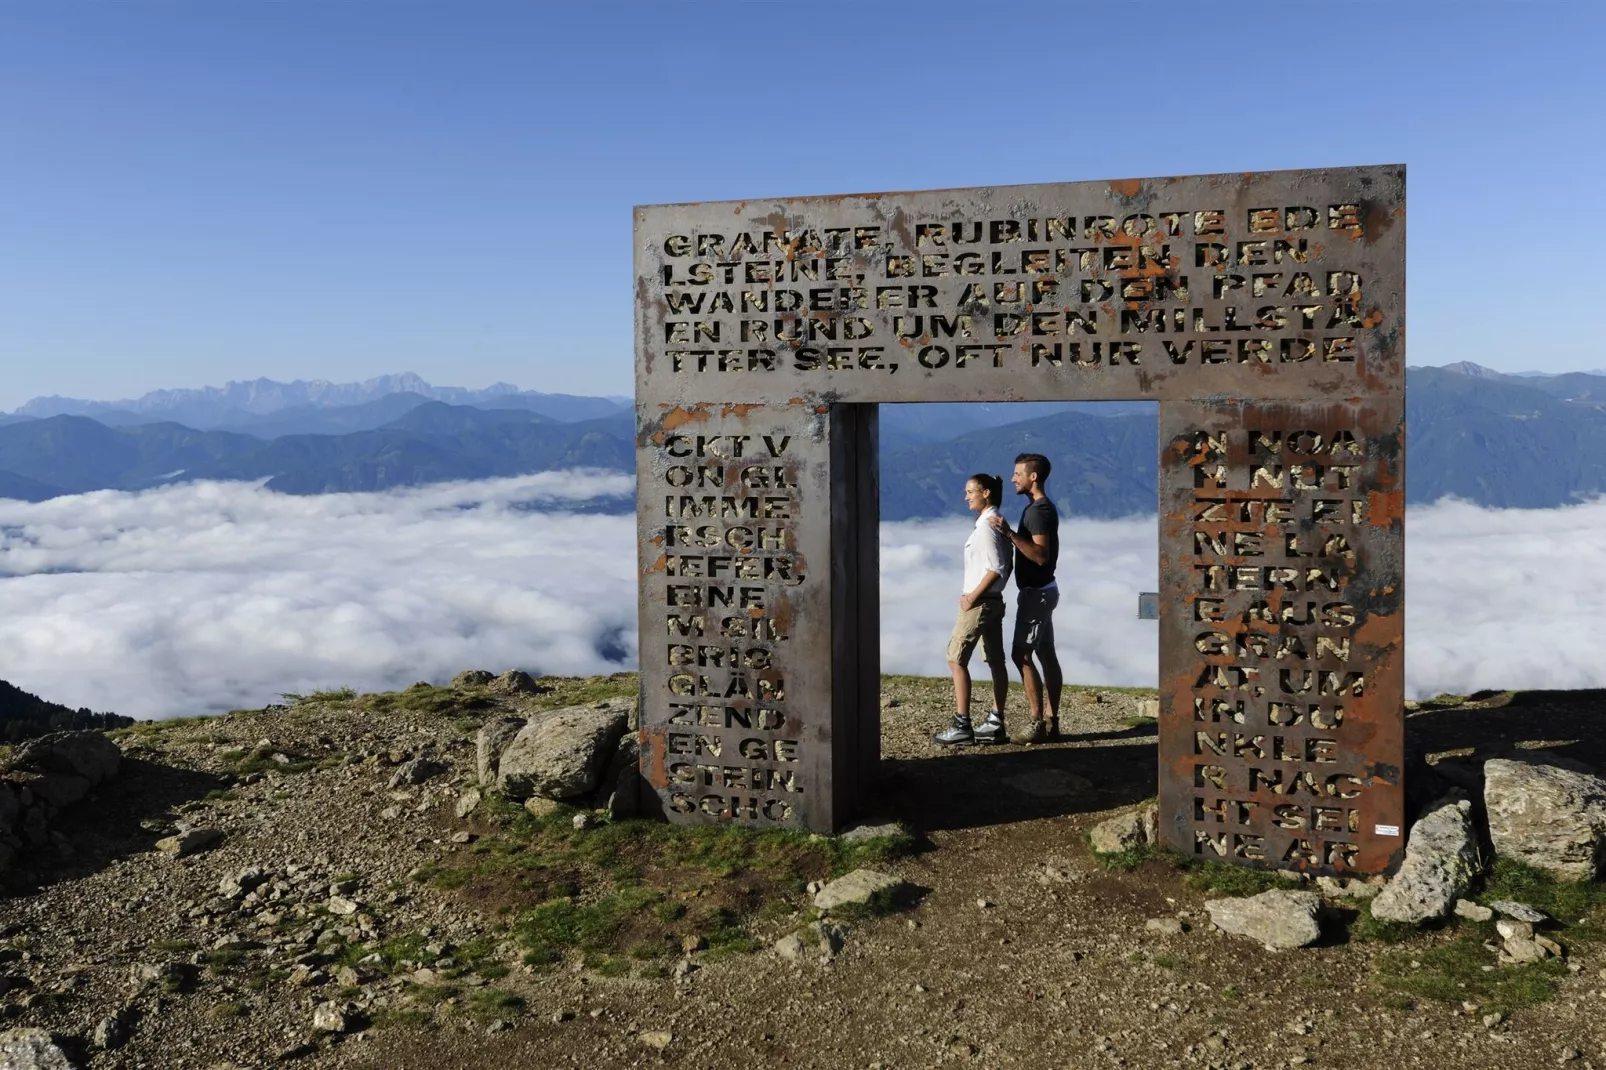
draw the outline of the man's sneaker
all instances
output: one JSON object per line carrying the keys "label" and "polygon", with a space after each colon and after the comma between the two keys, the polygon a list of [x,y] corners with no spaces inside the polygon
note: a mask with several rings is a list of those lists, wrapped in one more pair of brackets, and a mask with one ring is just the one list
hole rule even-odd
{"label": "man's sneaker", "polygon": [[1044,742],[1046,737],[1044,721],[1039,718],[1028,719],[1024,726],[1016,733],[1010,736],[1010,741],[1018,745],[1031,745]]}
{"label": "man's sneaker", "polygon": [[973,733],[974,743],[981,744],[1002,743],[1008,739],[1003,717],[997,711],[993,711],[980,725],[975,726]]}
{"label": "man's sneaker", "polygon": [[934,735],[935,742],[944,745],[953,745],[968,744],[975,741],[970,718],[966,715],[956,715],[950,727]]}

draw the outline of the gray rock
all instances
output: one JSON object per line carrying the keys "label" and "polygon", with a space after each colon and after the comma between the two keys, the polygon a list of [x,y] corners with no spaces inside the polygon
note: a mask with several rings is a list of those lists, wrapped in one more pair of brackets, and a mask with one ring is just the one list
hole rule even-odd
{"label": "gray rock", "polygon": [[445,763],[429,758],[420,757],[406,763],[397,769],[386,785],[391,790],[421,784],[432,778],[448,771],[448,767]]}
{"label": "gray rock", "polygon": [[458,674],[450,680],[450,686],[455,688],[472,687],[485,687],[495,680],[495,674],[485,670],[475,669],[465,671]]}
{"label": "gray rock", "polygon": [[531,694],[536,693],[540,690],[533,677],[521,670],[511,670],[496,677],[487,685],[490,690],[500,693],[511,694]]}
{"label": "gray rock", "polygon": [[538,796],[534,796],[524,801],[523,807],[532,817],[543,818],[557,812],[560,808],[560,804],[555,801]]}
{"label": "gray rock", "polygon": [[1115,816],[1095,826],[1089,833],[1091,847],[1095,853],[1116,853],[1157,842],[1157,807],[1150,806]]}
{"label": "gray rock", "polygon": [[91,785],[96,785],[115,775],[119,768],[121,752],[114,742],[102,733],[94,731],[72,731],[51,733],[22,743],[14,751],[10,765],[14,769],[74,775],[88,780]]}
{"label": "gray rock", "polygon": [[218,893],[226,899],[236,900],[265,883],[272,875],[261,866],[250,866],[239,870],[227,873],[219,880]]}
{"label": "gray rock", "polygon": [[490,787],[496,783],[501,755],[521,729],[528,723],[522,718],[502,718],[488,722],[480,728],[476,738],[476,756],[478,781],[481,787]]}
{"label": "gray rock", "polygon": [[1387,885],[1387,879],[1382,877],[1360,878],[1339,878],[1323,875],[1316,878],[1316,885],[1323,895],[1332,898],[1355,899],[1372,899]]}
{"label": "gray rock", "polygon": [[867,869],[858,869],[828,883],[814,895],[813,903],[818,910],[826,911],[848,904],[868,904],[877,894],[890,894],[904,887],[906,882],[901,878]]}
{"label": "gray rock", "polygon": [[1173,917],[1158,917],[1145,920],[1145,930],[1158,933],[1165,936],[1175,936],[1182,935],[1186,930],[1186,926],[1180,919]]}
{"label": "gray rock", "polygon": [[1254,939],[1270,949],[1283,950],[1306,946],[1319,938],[1320,928],[1317,918],[1320,902],[1319,893],[1308,891],[1269,890],[1253,897],[1210,900],[1205,904],[1213,923],[1225,932]]}
{"label": "gray rock", "polygon": [[1485,922],[1493,918],[1493,912],[1490,908],[1465,899],[1458,899],[1453,909],[1454,915],[1476,922]]}
{"label": "gray rock", "polygon": [[0,1033],[0,1070],[74,1070],[72,1063],[54,1041],[50,1033],[42,1029],[32,1028],[17,1028]]}
{"label": "gray rock", "polygon": [[795,932],[782,937],[772,945],[772,949],[778,956],[787,961],[798,962],[806,958],[807,954],[807,946],[801,936]]}
{"label": "gray rock", "polygon": [[316,1033],[341,1034],[347,1032],[352,1026],[351,1011],[345,1006],[333,1003],[321,1003],[314,1008],[312,1027]]}
{"label": "gray rock", "polygon": [[1471,802],[1463,798],[1447,798],[1429,807],[1426,813],[1410,828],[1405,858],[1399,870],[1371,903],[1372,916],[1381,920],[1414,924],[1447,916],[1469,889],[1481,869],[1476,837],[1471,816]]}
{"label": "gray rock", "polygon": [[595,707],[570,707],[545,714],[521,728],[499,757],[497,784],[507,797],[521,800],[537,795],[555,799],[572,799],[593,793],[626,728],[629,714],[628,703],[622,701]]}
{"label": "gray rock", "polygon": [[832,958],[841,951],[845,944],[847,929],[840,924],[828,921],[816,921],[809,924],[804,931],[813,942],[820,955],[826,958]]}
{"label": "gray rock", "polygon": [[482,793],[477,788],[470,788],[459,797],[455,805],[454,810],[456,817],[460,819],[466,818],[477,809],[482,800]]}
{"label": "gray rock", "polygon": [[879,824],[858,824],[842,832],[839,838],[844,842],[861,842],[880,838],[901,837],[910,835],[908,828],[900,822],[893,821]]}
{"label": "gray rock", "polygon": [[1484,797],[1491,840],[1497,855],[1515,859],[1566,881],[1593,880],[1599,875],[1606,852],[1606,780],[1583,772],[1504,759],[1491,759],[1484,764]]}
{"label": "gray rock", "polygon": [[100,1019],[96,1024],[91,1035],[91,1042],[95,1048],[106,1051],[117,1050],[127,1043],[129,1036],[129,1029],[125,1021],[119,1016],[110,1016]]}
{"label": "gray rock", "polygon": [[184,857],[207,849],[222,841],[223,835],[221,831],[209,828],[194,828],[157,841],[155,845],[158,850],[176,857]]}
{"label": "gray rock", "polygon": [[1492,902],[1487,906],[1492,910],[1515,920],[1531,924],[1540,924],[1549,920],[1549,915],[1526,904],[1514,901],[1501,900]]}
{"label": "gray rock", "polygon": [[640,794],[639,745],[637,735],[627,730],[620,738],[617,746],[601,779],[594,803],[597,809],[606,810],[611,818],[618,819],[636,816],[640,811]]}

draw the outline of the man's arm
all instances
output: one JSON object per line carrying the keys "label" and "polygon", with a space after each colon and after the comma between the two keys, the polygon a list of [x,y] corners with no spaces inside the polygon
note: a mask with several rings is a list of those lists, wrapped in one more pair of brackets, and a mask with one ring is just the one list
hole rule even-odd
{"label": "man's arm", "polygon": [[1006,533],[1014,546],[1024,557],[1039,565],[1047,565],[1049,549],[1047,534],[1025,536],[1010,529],[1005,519],[1000,514],[989,519],[995,530]]}

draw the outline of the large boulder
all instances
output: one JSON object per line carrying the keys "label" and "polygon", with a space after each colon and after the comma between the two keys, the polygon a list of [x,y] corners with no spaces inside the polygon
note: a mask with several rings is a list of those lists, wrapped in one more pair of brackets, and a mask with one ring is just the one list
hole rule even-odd
{"label": "large boulder", "polygon": [[521,670],[511,670],[496,677],[487,684],[487,688],[493,692],[504,694],[531,694],[538,693],[540,689],[533,677]]}
{"label": "large boulder", "polygon": [[541,715],[519,730],[498,761],[497,784],[505,796],[521,800],[537,795],[553,799],[571,799],[594,792],[627,726],[630,705],[627,700],[612,700],[591,706],[569,707]]}
{"label": "large boulder", "polygon": [[47,1031],[36,1028],[16,1028],[0,1033],[0,1067],[4,1070],[73,1070],[73,1064]]}
{"label": "large boulder", "polygon": [[12,768],[80,777],[95,786],[117,773],[122,755],[117,745],[100,731],[71,731],[50,733],[22,743],[15,750],[10,764]]}
{"label": "large boulder", "polygon": [[1269,890],[1253,897],[1210,900],[1205,904],[1213,923],[1227,933],[1252,938],[1272,950],[1284,950],[1306,946],[1320,938],[1320,928],[1317,916],[1321,901],[1318,893],[1310,891]]}
{"label": "large boulder", "polygon": [[495,680],[496,676],[487,670],[477,669],[471,669],[459,673],[451,679],[450,686],[455,688],[476,687],[485,687]]}
{"label": "large boulder", "polygon": [[478,732],[476,742],[477,776],[480,787],[490,787],[497,782],[501,755],[519,732],[528,722],[522,718],[501,718],[485,723]]}
{"label": "large boulder", "polygon": [[1578,881],[1596,879],[1606,852],[1606,780],[1580,771],[1505,759],[1491,759],[1484,764],[1484,798],[1491,841],[1497,855],[1523,862],[1563,880]]}
{"label": "large boulder", "polygon": [[1415,924],[1446,916],[1454,909],[1456,901],[1467,893],[1481,868],[1470,803],[1466,798],[1448,797],[1435,804],[1411,827],[1404,861],[1399,870],[1371,903],[1372,916],[1382,920]]}
{"label": "large boulder", "polygon": [[92,783],[87,778],[70,773],[50,772],[12,773],[11,780],[17,789],[27,788],[34,798],[59,808],[66,807],[83,799],[89,792]]}

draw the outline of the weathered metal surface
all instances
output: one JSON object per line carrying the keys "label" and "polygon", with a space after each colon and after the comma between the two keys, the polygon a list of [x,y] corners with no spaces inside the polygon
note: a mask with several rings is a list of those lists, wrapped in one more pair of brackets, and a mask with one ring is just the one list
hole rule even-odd
{"label": "weathered metal surface", "polygon": [[1403,454],[1401,398],[1316,402],[1178,401],[1162,403],[1160,487],[1161,642],[1160,823],[1162,838],[1191,856],[1326,873],[1380,872],[1403,850]]}
{"label": "weathered metal surface", "polygon": [[[1154,399],[1162,401],[1162,684],[1161,791],[1169,839],[1192,852],[1196,840],[1193,712],[1199,670],[1229,664],[1197,643],[1193,532],[1174,527],[1198,472],[1170,448],[1176,434],[1232,434],[1236,418],[1285,420],[1259,429],[1353,433],[1368,453],[1353,472],[1367,512],[1347,530],[1358,576],[1399,596],[1401,402],[1404,378],[1404,168],[1393,166],[646,207],[636,209],[638,477],[641,566],[643,768],[673,819],[792,823],[828,831],[847,817],[874,768],[877,734],[874,404],[886,401]],[[1400,717],[1398,605],[1371,595],[1357,603],[1349,657],[1367,673],[1363,695],[1352,696],[1340,741],[1309,746],[1367,759],[1368,790],[1341,820],[1396,825]],[[733,607],[724,598],[772,633],[746,636],[734,670],[681,632],[696,607],[704,629],[724,628]],[[1292,859],[1316,870],[1377,869],[1389,855],[1375,830],[1340,861]],[[1271,804],[1249,808],[1246,828],[1280,851]],[[1317,491],[1289,485],[1291,499],[1305,502]],[[1303,626],[1275,618],[1276,635]],[[1239,800],[1224,775],[1220,797]],[[1231,860],[1262,862],[1232,848]]]}
{"label": "weathered metal surface", "polygon": [[1290,399],[1387,395],[1400,390],[1401,346],[1394,344],[1403,311],[1403,167],[1371,167],[643,207],[636,209],[638,398],[781,403],[815,395],[840,402],[1150,398],[1226,395]]}

